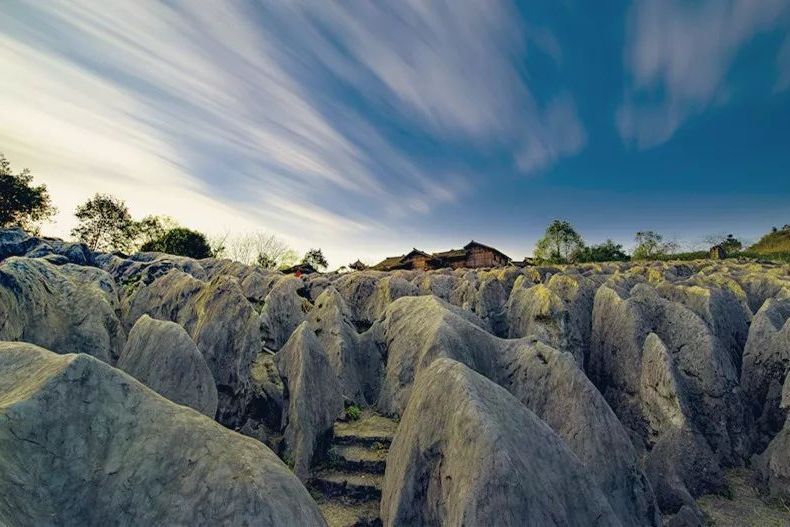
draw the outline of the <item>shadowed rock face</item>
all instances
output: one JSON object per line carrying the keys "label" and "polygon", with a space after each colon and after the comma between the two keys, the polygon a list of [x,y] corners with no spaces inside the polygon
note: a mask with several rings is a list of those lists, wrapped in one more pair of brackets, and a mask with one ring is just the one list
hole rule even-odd
{"label": "shadowed rock face", "polygon": [[[782,429],[772,440],[764,452],[757,458],[756,463],[764,489],[771,497],[786,501],[790,500],[790,417],[789,415]],[[785,380],[780,407],[786,411],[790,408],[790,374]]]}
{"label": "shadowed rock face", "polygon": [[118,297],[111,278],[105,273],[97,269],[91,269],[68,265],[57,267],[39,258],[9,258],[0,263],[0,339],[26,341],[64,353],[86,353],[113,365],[124,345],[125,333],[118,317]]}
{"label": "shadowed rock face", "polygon": [[318,510],[306,490],[281,461],[261,443],[229,431],[189,408],[173,404],[122,372],[86,355],[58,355],[29,344],[0,342],[0,483],[4,489],[0,507],[0,523],[11,525],[188,525],[192,524],[325,525]]}
{"label": "shadowed rock face", "polygon": [[299,294],[304,287],[304,282],[292,276],[288,276],[279,279],[266,297],[261,312],[259,322],[262,338],[268,348],[275,351],[282,347],[296,328],[306,317],[312,306],[309,301]]}
{"label": "shadowed rock face", "polygon": [[275,361],[286,388],[287,402],[283,419],[287,457],[293,461],[294,471],[300,478],[307,479],[316,454],[320,454],[328,444],[333,424],[343,409],[341,387],[327,358],[317,339],[306,323],[302,323],[296,330],[283,348],[277,355]]}
{"label": "shadowed rock face", "polygon": [[381,371],[381,358],[377,348],[368,345],[357,333],[352,321],[352,315],[341,295],[330,285],[319,296],[316,300],[314,309],[307,316],[307,325],[313,331],[329,362],[340,384],[344,400],[348,403],[364,407],[373,404],[378,391]]}
{"label": "shadowed rock face", "polygon": [[535,525],[558,526],[621,525],[602,493],[586,473],[582,465],[551,429],[504,389],[459,363],[448,359],[439,359],[421,372],[390,449],[384,481],[381,510],[384,525]]}
{"label": "shadowed rock face", "polygon": [[754,438],[757,453],[761,451],[783,426],[788,412],[780,403],[782,398],[782,387],[790,367],[790,309],[790,299],[768,299],[755,316],[749,331],[749,335],[744,354],[741,384],[747,395],[751,411],[756,423]]}
{"label": "shadowed rock face", "polygon": [[121,369],[161,395],[176,403],[188,406],[212,418],[217,412],[217,393],[215,381],[200,351],[183,328],[172,322],[155,320],[145,315],[137,320],[129,335],[126,345],[117,365]]}

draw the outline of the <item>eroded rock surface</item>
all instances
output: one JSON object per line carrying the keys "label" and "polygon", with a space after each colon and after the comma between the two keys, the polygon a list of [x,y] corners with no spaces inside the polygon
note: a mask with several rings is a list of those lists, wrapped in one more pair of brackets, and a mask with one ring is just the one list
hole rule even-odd
{"label": "eroded rock surface", "polygon": [[27,343],[0,343],[0,481],[4,495],[0,503],[0,523],[8,525],[212,525],[226,523],[238,525],[325,525],[317,508],[304,486],[264,444],[229,431],[197,412],[167,400],[124,373],[87,355],[58,355]]}
{"label": "eroded rock surface", "polygon": [[118,367],[161,395],[176,403],[188,406],[212,418],[217,412],[217,391],[214,379],[203,356],[185,330],[176,323],[155,320],[145,315],[139,318],[130,332],[123,352],[117,364]]}
{"label": "eroded rock surface", "polygon": [[533,525],[560,526],[621,525],[601,491],[587,474],[585,468],[552,430],[504,389],[456,361],[440,358],[420,373],[414,393],[404,413],[389,452],[384,482],[381,510],[384,525],[494,525],[511,526]]}

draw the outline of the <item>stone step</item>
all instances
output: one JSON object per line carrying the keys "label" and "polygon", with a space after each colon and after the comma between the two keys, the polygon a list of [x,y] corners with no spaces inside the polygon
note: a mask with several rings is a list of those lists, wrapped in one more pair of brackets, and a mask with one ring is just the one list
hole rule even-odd
{"label": "stone step", "polygon": [[355,444],[340,445],[336,444],[330,450],[329,454],[333,466],[346,471],[366,472],[380,474],[385,472],[387,451],[386,447],[377,448],[370,446],[362,446]]}
{"label": "stone step", "polygon": [[310,486],[327,498],[341,498],[347,503],[376,500],[380,500],[383,476],[379,474],[352,472],[345,472],[337,470],[329,469],[317,473],[310,481]]}
{"label": "stone step", "polygon": [[331,500],[319,500],[318,503],[319,508],[327,523],[328,527],[381,527],[382,524],[379,515],[379,502],[376,500],[354,503],[346,503],[340,500],[335,499]]}
{"label": "stone step", "polygon": [[374,414],[367,414],[357,421],[337,422],[334,426],[334,443],[339,444],[375,445],[377,442],[386,447],[390,445],[398,425],[398,423],[390,419]]}

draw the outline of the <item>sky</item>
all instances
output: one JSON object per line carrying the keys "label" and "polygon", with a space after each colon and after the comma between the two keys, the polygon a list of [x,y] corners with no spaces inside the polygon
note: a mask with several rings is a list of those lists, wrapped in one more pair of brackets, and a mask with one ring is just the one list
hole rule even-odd
{"label": "sky", "polygon": [[636,230],[655,230],[692,248],[707,235],[727,232],[753,242],[773,226],[790,223],[790,0],[647,0],[598,2],[561,0],[518,2],[483,0],[368,2],[265,1],[2,1],[0,11],[0,150],[16,168],[30,167],[36,181],[46,183],[60,213],[43,231],[68,238],[75,207],[98,191],[125,199],[134,217],[161,213],[210,234],[264,231],[277,234],[299,251],[320,246],[334,268],[360,258],[368,263],[417,248],[430,251],[461,247],[472,239],[497,247],[516,260],[530,254],[548,223],[557,217],[571,221],[589,244],[612,238],[630,248]]}

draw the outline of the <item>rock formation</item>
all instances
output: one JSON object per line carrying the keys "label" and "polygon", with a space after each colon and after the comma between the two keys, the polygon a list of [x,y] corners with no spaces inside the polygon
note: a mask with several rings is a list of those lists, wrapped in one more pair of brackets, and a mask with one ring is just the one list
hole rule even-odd
{"label": "rock formation", "polygon": [[486,525],[519,526],[525,525],[560,526],[621,525],[601,491],[586,473],[585,468],[552,430],[504,389],[459,363],[448,359],[438,359],[420,373],[414,393],[407,406],[390,449],[384,482],[381,510],[384,525]]}
{"label": "rock formation", "polygon": [[0,506],[0,523],[7,525],[166,525],[189,524],[324,525],[321,515],[305,488],[278,458],[263,444],[225,429],[199,413],[167,400],[120,371],[85,354],[58,355],[28,343],[0,343],[0,485],[4,489]]}
{"label": "rock formation", "polygon": [[212,418],[217,413],[217,393],[216,384],[203,356],[185,330],[180,326],[172,322],[155,320],[146,315],[139,318],[130,332],[123,352],[117,364],[118,367],[161,395],[176,403],[188,406]]}

